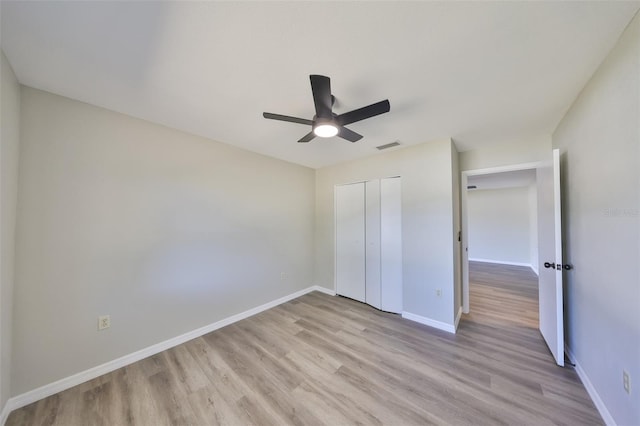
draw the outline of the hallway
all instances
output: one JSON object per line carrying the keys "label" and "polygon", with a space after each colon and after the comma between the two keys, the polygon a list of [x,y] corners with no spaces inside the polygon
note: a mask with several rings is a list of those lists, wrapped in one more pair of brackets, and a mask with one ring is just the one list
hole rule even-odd
{"label": "hallway", "polygon": [[538,278],[532,270],[527,267],[496,264],[469,261],[470,315],[466,317],[478,323],[489,325],[517,325],[537,330],[539,321],[538,304]]}

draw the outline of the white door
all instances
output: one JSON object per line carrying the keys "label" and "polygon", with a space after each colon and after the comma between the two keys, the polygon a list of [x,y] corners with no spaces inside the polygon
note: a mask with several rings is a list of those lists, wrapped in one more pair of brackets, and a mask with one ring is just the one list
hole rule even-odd
{"label": "white door", "polygon": [[402,239],[401,196],[401,178],[388,178],[380,180],[380,218],[381,286],[381,309],[388,312],[401,313],[403,304],[402,281]]}
{"label": "white door", "polygon": [[357,183],[348,185],[340,185],[335,187],[336,229],[336,293],[365,303],[365,190],[364,183]]}
{"label": "white door", "polygon": [[558,365],[564,366],[563,292],[562,269],[563,267],[561,229],[559,152],[556,148],[553,152],[553,163],[537,168],[538,206],[539,280],[539,326],[541,333]]}
{"label": "white door", "polygon": [[381,310],[381,253],[380,226],[381,214],[380,205],[381,201],[380,196],[380,179],[365,182],[366,216],[366,231],[365,235],[366,247],[366,271],[365,275],[366,287],[366,303]]}

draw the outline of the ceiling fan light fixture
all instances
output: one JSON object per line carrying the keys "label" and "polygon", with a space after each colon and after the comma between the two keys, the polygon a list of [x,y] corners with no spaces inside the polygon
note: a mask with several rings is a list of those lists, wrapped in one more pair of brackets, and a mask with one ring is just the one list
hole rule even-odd
{"label": "ceiling fan light fixture", "polygon": [[390,111],[390,104],[388,99],[338,115],[332,112],[332,108],[336,99],[331,93],[330,78],[322,75],[310,75],[310,80],[315,110],[315,114],[312,120],[264,112],[263,118],[312,126],[312,130],[297,142],[302,143],[308,143],[316,137],[328,138],[337,136],[350,142],[356,142],[364,137],[344,126],[364,120]]}
{"label": "ceiling fan light fixture", "polygon": [[319,137],[327,138],[335,136],[338,134],[338,129],[333,123],[329,122],[327,123],[322,123],[315,126],[313,130],[314,134]]}

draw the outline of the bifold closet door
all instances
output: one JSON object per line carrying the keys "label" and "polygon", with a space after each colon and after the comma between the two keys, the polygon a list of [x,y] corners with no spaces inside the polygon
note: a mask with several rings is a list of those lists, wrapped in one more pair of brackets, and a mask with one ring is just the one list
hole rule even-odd
{"label": "bifold closet door", "polygon": [[401,313],[403,304],[402,297],[402,251],[401,178],[381,178],[380,185],[380,290],[381,309],[388,312]]}
{"label": "bifold closet door", "polygon": [[380,189],[380,179],[365,182],[365,200],[366,204],[365,221],[366,263],[366,274],[365,278],[366,284],[366,303],[378,309],[382,309],[381,300],[381,245],[380,234],[381,230]]}
{"label": "bifold closet door", "polygon": [[335,186],[336,226],[336,293],[362,302],[366,300],[365,280],[365,183],[360,183]]}

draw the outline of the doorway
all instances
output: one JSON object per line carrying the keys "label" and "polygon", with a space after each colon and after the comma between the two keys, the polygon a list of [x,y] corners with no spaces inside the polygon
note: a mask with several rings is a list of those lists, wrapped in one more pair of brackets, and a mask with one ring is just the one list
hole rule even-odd
{"label": "doorway", "polygon": [[549,159],[543,162],[489,169],[466,171],[462,173],[461,180],[462,187],[461,196],[461,222],[463,242],[462,249],[462,276],[463,312],[468,314],[470,309],[469,286],[469,241],[468,192],[467,187],[472,176],[479,176],[534,169],[536,174],[537,213],[538,259],[538,284],[539,329],[554,359],[559,366],[564,366],[564,336],[562,276],[564,269],[571,269],[571,265],[563,264],[562,249],[560,163],[559,149],[554,149]]}
{"label": "doorway", "polygon": [[517,165],[466,171],[461,173],[462,282],[462,307],[465,314],[470,313],[470,296],[469,277],[471,260],[475,270],[481,269],[481,263],[517,267],[529,267],[538,274],[537,205],[536,170],[540,163],[528,163]]}
{"label": "doorway", "polygon": [[537,268],[538,261],[537,220],[537,186],[535,169],[516,170],[468,176],[466,192],[467,228],[467,242],[465,249],[468,257],[469,305],[475,322],[507,326],[517,326],[538,329],[539,325],[538,285]]}

